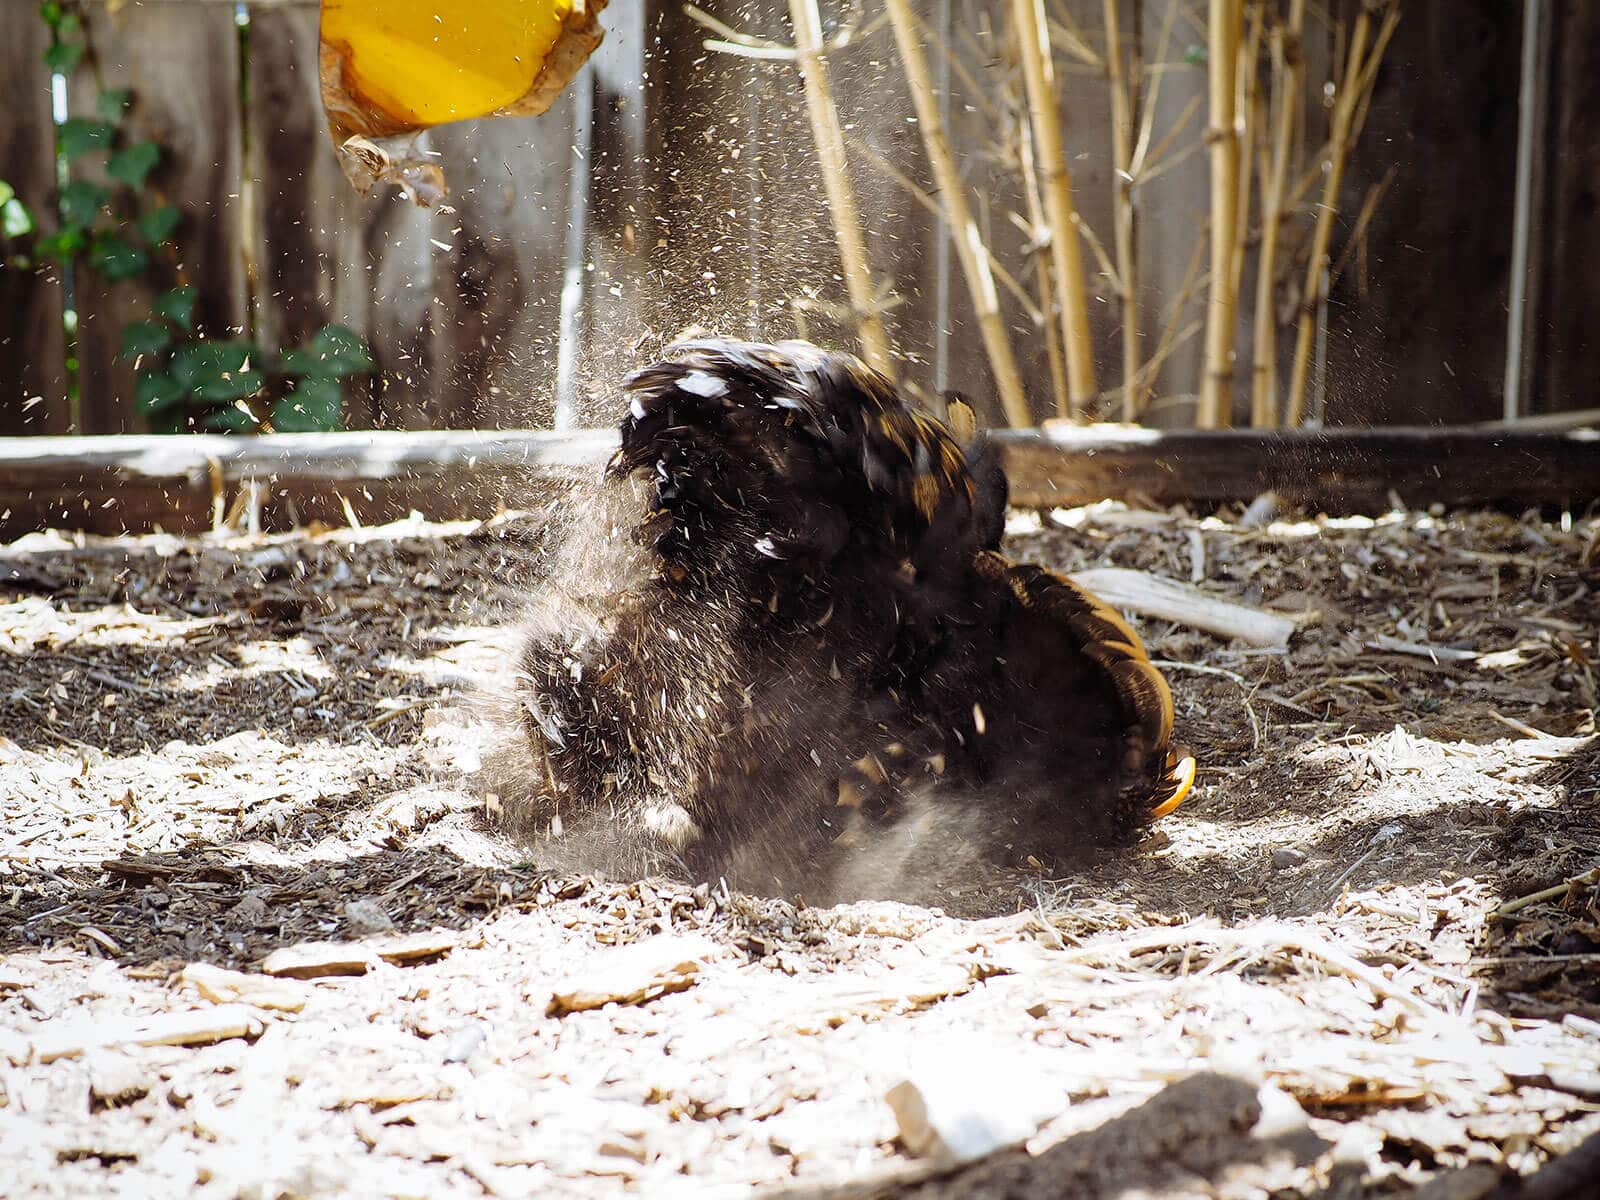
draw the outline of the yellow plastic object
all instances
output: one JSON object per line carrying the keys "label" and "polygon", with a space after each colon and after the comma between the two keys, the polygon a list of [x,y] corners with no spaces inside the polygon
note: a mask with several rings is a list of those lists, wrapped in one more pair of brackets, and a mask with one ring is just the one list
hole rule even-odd
{"label": "yellow plastic object", "polygon": [[324,109],[347,176],[363,192],[380,180],[399,183],[425,204],[445,194],[436,164],[413,158],[392,140],[438,124],[481,117],[534,115],[546,111],[604,37],[596,18],[607,0],[324,0],[322,8],[320,71]]}

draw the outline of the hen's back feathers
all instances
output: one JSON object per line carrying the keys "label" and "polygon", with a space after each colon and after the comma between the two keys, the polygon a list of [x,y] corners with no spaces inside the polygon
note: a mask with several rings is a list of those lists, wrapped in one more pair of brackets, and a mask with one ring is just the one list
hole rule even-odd
{"label": "hen's back feathers", "polygon": [[1004,472],[962,401],[950,401],[951,428],[906,406],[888,381],[855,359],[799,342],[764,344],[708,339],[684,343],[625,381],[630,403],[606,486],[639,492],[642,509],[628,535],[643,548],[647,570],[583,613],[581,640],[547,621],[525,651],[527,731],[546,809],[602,811],[624,837],[672,827],[668,848],[697,870],[723,869],[752,837],[826,846],[899,821],[912,798],[973,812],[969,828],[1003,859],[1063,853],[1120,840],[1183,797],[1193,766],[1172,749],[1173,707],[1166,684],[1126,621],[1066,578],[998,554],[1007,503]]}

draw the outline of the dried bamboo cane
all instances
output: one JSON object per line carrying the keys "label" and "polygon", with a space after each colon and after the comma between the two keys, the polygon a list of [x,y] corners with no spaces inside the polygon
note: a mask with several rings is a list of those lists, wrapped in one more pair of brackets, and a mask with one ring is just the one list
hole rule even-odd
{"label": "dried bamboo cane", "polygon": [[1284,200],[1294,135],[1297,128],[1304,62],[1301,42],[1305,23],[1306,0],[1291,0],[1286,26],[1272,32],[1272,52],[1277,104],[1269,173],[1263,185],[1262,241],[1259,255],[1253,332],[1254,354],[1252,378],[1252,424],[1257,427],[1273,427],[1278,424],[1279,410],[1277,393],[1275,291],[1276,261],[1284,209]]}
{"label": "dried bamboo cane", "polygon": [[1359,83],[1365,68],[1364,56],[1371,31],[1371,14],[1363,6],[1352,33],[1344,75],[1335,101],[1327,150],[1326,174],[1316,221],[1297,327],[1297,335],[1285,419],[1287,426],[1294,427],[1303,421],[1305,394],[1316,321],[1316,310],[1322,293],[1324,273],[1327,269],[1332,229],[1342,182],[1352,124],[1358,99]]}
{"label": "dried bamboo cane", "polygon": [[1021,377],[1002,316],[986,247],[968,206],[965,191],[944,130],[928,66],[919,39],[919,29],[908,0],[885,0],[929,161],[934,173],[951,236],[966,279],[1003,409],[1011,425],[1028,425],[1031,421]]}
{"label": "dried bamboo cane", "polygon": [[[1063,416],[1070,411],[1068,386],[1059,328],[1053,308],[1053,284],[1047,247],[1041,245],[1033,252],[1039,308],[1045,317],[1042,323],[1056,411]],[[1046,223],[1031,137],[1024,121],[1016,126],[1018,157],[1031,230],[1029,239],[1036,239]]]}
{"label": "dried bamboo cane", "polygon": [[1232,283],[1233,242],[1236,235],[1236,211],[1238,203],[1238,132],[1235,127],[1236,75],[1242,18],[1242,0],[1210,0],[1208,32],[1210,124],[1207,134],[1211,152],[1211,265],[1203,380],[1196,424],[1203,428],[1216,428],[1231,422],[1231,408],[1236,296]]}
{"label": "dried bamboo cane", "polygon": [[1124,69],[1118,7],[1121,0],[1104,0],[1104,18],[1106,29],[1106,63],[1111,102],[1114,169],[1114,233],[1122,314],[1121,338],[1123,387],[1122,418],[1125,422],[1135,422],[1140,406],[1141,320],[1134,198],[1132,120],[1137,103],[1128,73]]}
{"label": "dried bamboo cane", "polygon": [[1052,260],[1068,374],[1070,416],[1081,417],[1095,398],[1096,384],[1073,188],[1061,133],[1052,57],[1042,0],[1014,0],[1013,9],[1039,168],[1043,176],[1046,212],[1050,223]]}
{"label": "dried bamboo cane", "polygon": [[858,323],[858,335],[866,363],[892,379],[894,369],[864,241],[857,203],[850,178],[842,131],[822,50],[822,32],[817,0],[789,0],[797,58],[800,67],[809,116],[849,297]]}
{"label": "dried bamboo cane", "polygon": [[1254,181],[1255,147],[1260,124],[1259,111],[1260,96],[1257,72],[1265,6],[1262,0],[1251,0],[1248,29],[1237,64],[1236,126],[1239,130],[1240,148],[1238,155],[1239,187],[1231,267],[1231,286],[1236,302],[1241,289],[1246,252]]}

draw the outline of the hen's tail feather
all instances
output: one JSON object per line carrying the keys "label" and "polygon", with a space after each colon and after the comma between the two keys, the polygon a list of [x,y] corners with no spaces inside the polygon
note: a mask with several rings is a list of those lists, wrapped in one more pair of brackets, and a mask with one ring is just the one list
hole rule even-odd
{"label": "hen's tail feather", "polygon": [[1014,563],[991,551],[980,556],[979,566],[981,574],[1003,577],[1021,603],[1071,632],[1086,657],[1097,664],[1114,687],[1127,726],[1123,752],[1123,767],[1144,782],[1133,786],[1144,791],[1147,817],[1153,820],[1174,810],[1193,786],[1195,759],[1170,747],[1175,717],[1170,690],[1159,670],[1152,664],[1140,637],[1121,616],[1090,592],[1065,577],[1032,564]]}

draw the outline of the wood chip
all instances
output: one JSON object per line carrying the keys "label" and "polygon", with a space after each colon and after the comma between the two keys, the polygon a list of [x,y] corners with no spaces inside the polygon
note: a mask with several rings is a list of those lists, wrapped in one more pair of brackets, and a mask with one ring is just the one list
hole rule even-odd
{"label": "wood chip", "polygon": [[265,1028],[256,1010],[236,1005],[225,1005],[202,1010],[165,1014],[139,1021],[96,1022],[91,1027],[66,1030],[33,1039],[28,1045],[32,1061],[47,1063],[63,1058],[77,1057],[91,1050],[105,1048],[166,1045],[175,1046],[203,1045],[238,1037],[254,1038]]}
{"label": "wood chip", "polygon": [[596,955],[585,972],[572,977],[553,991],[546,1014],[556,1016],[600,1008],[608,1004],[642,1004],[693,986],[703,961],[716,952],[716,948],[706,937],[662,935],[634,945]]}
{"label": "wood chip", "polygon": [[363,975],[377,963],[379,957],[366,947],[347,943],[307,942],[275,950],[261,965],[266,975],[303,979],[337,976]]}
{"label": "wood chip", "polygon": [[194,988],[204,998],[215,1003],[243,1002],[258,1008],[289,1012],[299,1012],[305,1007],[307,996],[305,989],[291,983],[265,976],[234,971],[203,963],[189,963],[180,974],[180,981]]}
{"label": "wood chip", "polygon": [[460,936],[452,932],[440,930],[424,932],[374,940],[370,946],[383,961],[396,965],[409,965],[441,957],[451,952],[460,942]]}

